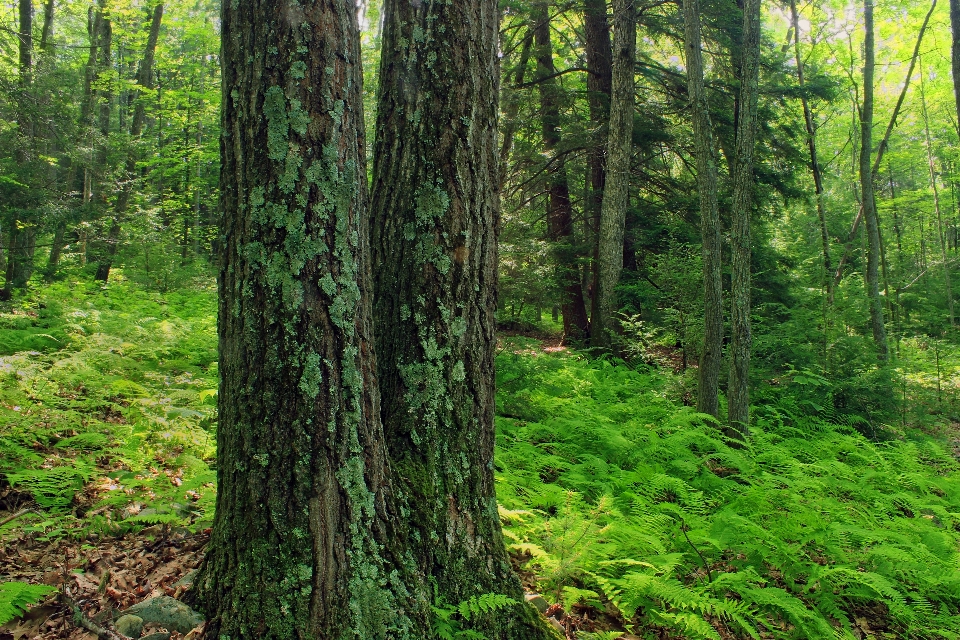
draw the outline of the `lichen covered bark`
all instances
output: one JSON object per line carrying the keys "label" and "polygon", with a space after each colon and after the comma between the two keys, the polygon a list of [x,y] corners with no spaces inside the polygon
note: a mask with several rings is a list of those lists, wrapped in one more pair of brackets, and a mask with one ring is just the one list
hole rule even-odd
{"label": "lichen covered bark", "polygon": [[222,235],[219,320],[220,371],[217,505],[211,545],[197,585],[198,599],[210,621],[208,638],[421,639],[429,635],[428,599],[416,586],[423,583],[397,543],[406,538],[394,509],[376,391],[371,333],[360,56],[355,4],[349,0],[313,2],[248,0],[222,4],[223,105],[221,151]]}
{"label": "lichen covered bark", "polygon": [[[437,603],[455,604],[481,593],[500,593],[522,600],[522,590],[509,565],[502,538],[493,484],[494,404],[493,359],[497,261],[496,230],[499,209],[497,135],[498,60],[497,55],[498,10],[496,0],[430,1],[386,0],[371,213],[375,300],[374,319],[384,428],[403,514],[411,524],[409,548],[435,587]],[[471,621],[471,626],[492,640],[518,640],[553,637],[531,607],[521,604]]]}

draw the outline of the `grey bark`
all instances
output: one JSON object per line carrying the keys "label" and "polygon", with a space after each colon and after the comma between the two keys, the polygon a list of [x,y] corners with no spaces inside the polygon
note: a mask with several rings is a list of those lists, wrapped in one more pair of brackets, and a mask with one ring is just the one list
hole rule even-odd
{"label": "grey bark", "polygon": [[606,173],[599,228],[597,269],[599,276],[595,293],[597,304],[591,325],[591,342],[594,347],[610,348],[616,327],[614,316],[618,308],[615,290],[623,268],[624,228],[629,199],[630,168],[634,112],[636,40],[636,12],[633,0],[614,0],[613,84],[611,97],[609,131],[606,155]]}
{"label": "grey bark", "polygon": [[429,636],[427,598],[411,575],[419,572],[401,546],[407,534],[392,527],[403,524],[393,502],[374,374],[361,67],[356,9],[352,0],[301,3],[294,0],[248,0],[222,3],[223,96],[220,181],[223,242],[219,258],[219,332],[220,376],[216,515],[208,554],[195,588],[208,619],[207,636],[217,638],[421,639]]}
{"label": "grey bark", "polygon": [[471,629],[492,640],[520,640],[552,637],[532,608],[523,603],[522,589],[510,566],[500,528],[493,479],[494,411],[494,360],[499,194],[497,131],[498,64],[497,43],[499,13],[496,0],[463,0],[448,3],[386,0],[372,185],[372,240],[374,284],[374,328],[384,430],[403,511],[410,522],[409,558],[435,585],[436,602],[454,604],[484,593],[507,594],[522,603],[470,621]]}
{"label": "grey bark", "polygon": [[753,174],[753,158],[755,143],[759,88],[760,41],[761,31],[761,0],[744,0],[743,5],[743,34],[736,146],[736,161],[734,169],[733,200],[731,227],[731,326],[730,371],[727,396],[728,402],[728,430],[730,435],[746,438],[749,434],[749,383],[751,344],[751,236],[750,223],[754,185]]}
{"label": "grey bark", "polygon": [[700,355],[697,410],[719,418],[719,378],[722,356],[722,337],[723,333],[720,224],[717,199],[718,161],[705,87],[701,39],[701,20],[698,0],[683,0],[683,9],[688,90],[693,124],[700,208],[704,278],[704,340]]}
{"label": "grey bark", "polygon": [[880,237],[874,190],[873,170],[871,165],[874,94],[875,44],[874,42],[873,0],[864,0],[864,25],[865,31],[863,81],[863,103],[861,109],[861,149],[859,161],[859,167],[863,213],[867,231],[868,248],[865,281],[869,306],[870,323],[878,359],[881,363],[885,363],[889,356],[882,301],[879,290]]}

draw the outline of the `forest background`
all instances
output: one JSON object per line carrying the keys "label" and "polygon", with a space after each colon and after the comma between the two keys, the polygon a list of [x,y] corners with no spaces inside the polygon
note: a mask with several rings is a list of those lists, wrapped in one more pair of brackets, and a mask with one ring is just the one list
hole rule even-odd
{"label": "forest background", "polygon": [[[567,344],[595,349],[536,360],[521,341],[501,353],[501,502],[515,551],[529,554],[558,601],[601,609],[613,602],[622,622],[709,638],[718,630],[817,637],[833,632],[955,638],[958,584],[956,564],[956,463],[943,437],[960,422],[953,282],[960,246],[958,111],[951,71],[950,6],[894,1],[876,6],[876,76],[868,82],[862,72],[868,52],[863,6],[838,3],[768,3],[764,5],[750,226],[752,343],[749,385],[756,415],[727,433],[736,437],[753,428],[751,446],[776,452],[766,476],[748,470],[766,460],[716,436],[715,419],[727,424],[726,396],[706,407],[700,374],[706,336],[701,204],[682,12],[675,2],[637,2],[627,199],[621,238],[600,233],[611,113],[615,106],[609,6],[588,0],[568,3],[501,3],[501,194],[499,325],[510,334],[561,335]],[[186,299],[181,328],[212,323],[211,282],[218,244],[220,69],[218,3],[79,2],[4,3],[0,23],[0,231],[6,307],[2,352],[23,359],[10,373],[10,431],[3,436],[7,483],[24,488],[40,506],[59,514],[76,500],[62,491],[97,477],[98,453],[109,441],[90,437],[110,418],[74,421],[71,433],[24,419],[13,395],[34,394],[66,352],[92,359],[131,348],[87,342],[92,335],[121,335],[158,318],[157,300]],[[703,483],[701,472],[737,485],[730,477],[750,476],[758,497],[781,478],[811,471],[851,483],[856,471],[819,468],[849,464],[859,437],[878,462],[862,461],[890,485],[864,509],[873,525],[846,522],[806,538],[793,532],[763,549],[737,551],[715,516],[733,518],[732,495]],[[722,300],[731,298],[735,172],[743,37],[740,6],[711,1],[702,5],[706,108],[715,135]],[[638,451],[613,461],[610,440],[588,455],[567,440],[590,417],[580,414],[570,425],[545,424],[576,391],[552,394],[550,387],[593,378],[602,397],[597,416],[641,415],[653,409],[623,405],[631,393],[663,411],[640,421],[667,430],[641,449],[663,466],[637,472]],[[151,414],[180,425],[196,462],[194,492],[208,481],[209,438],[213,417],[207,405],[217,372],[209,338],[174,347],[172,334],[156,338],[172,356],[147,356],[153,370],[196,377],[204,384],[182,383],[183,400]],[[375,2],[362,12],[368,142],[374,140],[380,16]],[[586,545],[614,535],[590,528],[591,513],[661,540],[631,554],[585,553]],[[131,397],[153,398],[152,384],[123,387],[122,365],[95,366],[111,391],[85,403],[129,408]],[[169,496],[149,501],[158,521],[206,523],[211,506],[184,513]],[[613,307],[602,307],[601,261],[622,254]],[[893,541],[878,529],[886,516],[915,521],[918,528]],[[30,523],[41,536],[92,526],[57,518]],[[876,196],[864,195],[864,121],[873,133],[866,173]],[[804,432],[824,437],[829,455],[800,447]],[[28,450],[35,440],[71,463],[62,465]],[[634,495],[625,471],[644,474],[648,495]],[[144,313],[117,315],[116,291]],[[581,466],[594,459],[618,468],[586,473]],[[85,319],[90,303],[106,314],[88,327]],[[152,521],[138,512],[123,519],[130,527]],[[869,232],[871,200],[876,202],[876,239]],[[626,557],[649,566],[608,568]],[[867,93],[875,93],[874,122],[865,107]],[[729,383],[724,365],[715,384],[722,391]],[[512,446],[536,456],[529,467]],[[791,556],[805,556],[808,564],[788,567]],[[58,394],[78,380],[58,379]],[[127,459],[125,474],[144,464]],[[731,576],[717,586],[712,571]]]}

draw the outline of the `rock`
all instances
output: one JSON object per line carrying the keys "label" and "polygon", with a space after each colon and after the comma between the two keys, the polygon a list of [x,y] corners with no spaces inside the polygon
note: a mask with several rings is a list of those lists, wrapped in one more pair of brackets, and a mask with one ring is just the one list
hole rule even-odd
{"label": "rock", "polygon": [[178,581],[174,583],[173,587],[178,587],[182,586],[186,588],[190,588],[193,584],[196,576],[199,570],[194,569],[188,573]]}
{"label": "rock", "polygon": [[549,605],[546,601],[541,595],[534,593],[529,593],[525,595],[525,600],[529,603],[536,607],[541,614],[545,613]]}
{"label": "rock", "polygon": [[155,623],[177,632],[185,634],[204,622],[204,617],[176,599],[164,595],[148,599],[129,608],[124,613],[135,614],[147,622]]}
{"label": "rock", "polygon": [[170,640],[171,634],[167,632],[155,632],[141,638],[139,640]]}
{"label": "rock", "polygon": [[565,634],[565,629],[557,619],[553,617],[547,619],[550,624],[558,631]]}
{"label": "rock", "polygon": [[119,633],[129,638],[139,638],[141,634],[144,624],[144,619],[136,615],[126,614],[116,620],[114,626]]}

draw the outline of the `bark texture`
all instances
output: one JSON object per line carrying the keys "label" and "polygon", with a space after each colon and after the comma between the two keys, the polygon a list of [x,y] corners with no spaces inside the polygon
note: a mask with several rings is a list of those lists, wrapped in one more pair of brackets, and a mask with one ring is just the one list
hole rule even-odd
{"label": "bark texture", "polygon": [[471,621],[470,626],[490,640],[518,640],[553,637],[534,610],[523,602],[522,589],[510,566],[502,538],[493,481],[494,409],[494,358],[497,257],[496,242],[499,199],[497,134],[498,60],[497,56],[498,12],[496,0],[428,1],[386,0],[372,194],[372,239],[375,302],[374,321],[384,429],[402,511],[410,523],[409,559],[425,572],[435,587],[435,604],[455,604],[482,593],[508,594],[521,603]]}
{"label": "bark texture", "polygon": [[876,207],[872,163],[872,136],[874,101],[875,46],[873,13],[874,9],[873,0],[864,0],[864,26],[865,30],[863,80],[863,102],[861,110],[861,148],[859,160],[859,168],[864,219],[866,225],[868,246],[866,275],[865,280],[870,312],[870,323],[878,359],[882,363],[887,362],[889,355],[883,311],[883,304],[879,291],[880,240],[878,217]]}
{"label": "bark texture", "polygon": [[698,0],[683,0],[683,9],[688,90],[693,124],[700,208],[704,278],[704,342],[700,354],[697,411],[719,417],[719,378],[722,356],[723,319],[722,311],[721,250],[720,225],[717,197],[717,154],[705,88],[701,38],[701,20]]}
{"label": "bark texture", "polygon": [[728,387],[728,429],[731,435],[746,438],[749,434],[749,381],[751,346],[751,241],[750,224],[754,184],[753,175],[753,158],[755,145],[759,88],[760,41],[761,33],[761,0],[743,0],[743,39],[742,44],[739,103],[734,174],[733,206],[731,220],[731,328],[730,371]]}
{"label": "bark texture", "polygon": [[615,314],[618,309],[615,291],[623,268],[624,240],[624,229],[629,199],[630,165],[631,160],[635,94],[634,71],[636,52],[636,12],[633,0],[614,0],[614,37],[613,88],[611,98],[609,130],[606,158],[606,181],[601,209],[598,243],[598,279],[595,294],[598,302],[592,319],[591,340],[593,346],[610,348],[616,327]]}
{"label": "bark texture", "polygon": [[427,602],[400,547],[405,535],[390,528],[399,518],[393,506],[375,382],[370,315],[370,283],[359,40],[356,9],[352,0],[331,0],[302,4],[293,0],[248,0],[222,3],[223,98],[221,152],[222,234],[219,281],[219,331],[220,375],[216,516],[209,551],[197,585],[197,596],[210,621],[207,636],[217,638],[421,639],[429,636]]}
{"label": "bark texture", "polygon": [[560,94],[555,74],[548,7],[546,3],[538,2],[531,10],[531,17],[534,23],[534,32],[541,104],[541,118],[544,153],[548,160],[546,175],[548,192],[547,217],[548,236],[556,252],[557,275],[563,294],[562,307],[565,341],[581,341],[589,335],[589,324],[576,252],[572,246],[574,230],[571,204],[565,162],[560,150],[562,140],[560,112]]}

